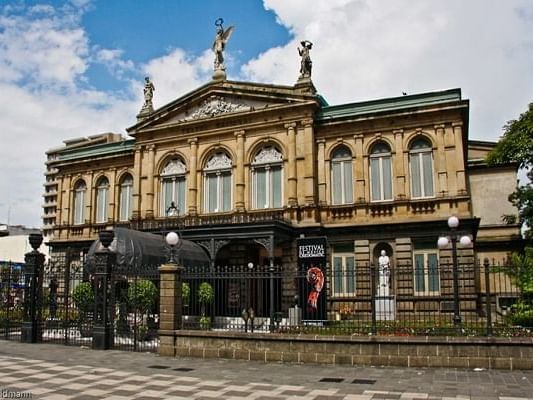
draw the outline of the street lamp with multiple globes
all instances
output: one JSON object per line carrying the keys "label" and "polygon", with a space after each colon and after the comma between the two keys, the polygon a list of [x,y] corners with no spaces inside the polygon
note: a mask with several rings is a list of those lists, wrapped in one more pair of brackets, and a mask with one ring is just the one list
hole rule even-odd
{"label": "street lamp with multiple globes", "polygon": [[165,238],[166,242],[170,247],[170,253],[169,264],[174,264],[176,263],[175,256],[176,247],[178,244],[180,240],[179,235],[175,232],[169,232],[166,236]]}
{"label": "street lamp with multiple globes", "polygon": [[457,240],[463,246],[469,246],[472,242],[469,236],[463,235],[459,237],[460,233],[457,230],[460,220],[455,216],[450,216],[447,222],[450,229],[450,235],[439,237],[437,242],[439,249],[447,248],[451,241],[452,247],[452,259],[453,263],[452,267],[453,279],[454,303],[454,311],[453,322],[456,327],[461,325],[460,305],[459,298],[459,278],[457,252]]}

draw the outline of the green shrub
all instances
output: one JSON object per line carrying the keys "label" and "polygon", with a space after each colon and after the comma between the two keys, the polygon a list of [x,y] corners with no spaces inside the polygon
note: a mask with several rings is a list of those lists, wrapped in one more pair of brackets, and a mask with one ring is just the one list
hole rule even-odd
{"label": "green shrub", "polygon": [[89,282],[82,282],[75,287],[72,295],[74,303],[78,309],[80,313],[85,313],[90,312],[94,310],[94,306],[95,300],[93,288]]}
{"label": "green shrub", "polygon": [[156,303],[157,299],[159,295],[159,292],[156,286],[152,281],[143,279],[133,283],[129,286],[128,291],[128,300],[131,307],[143,314],[147,313],[153,308]]}
{"label": "green shrub", "polygon": [[182,282],[182,304],[185,305],[189,305],[190,295],[190,287],[188,283],[184,282]]}

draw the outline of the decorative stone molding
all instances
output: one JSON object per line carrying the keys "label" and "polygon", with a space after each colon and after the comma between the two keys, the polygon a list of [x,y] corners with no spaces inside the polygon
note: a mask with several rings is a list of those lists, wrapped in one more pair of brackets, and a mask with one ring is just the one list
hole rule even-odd
{"label": "decorative stone molding", "polygon": [[282,154],[273,146],[269,146],[261,149],[254,159],[253,164],[255,165],[259,164],[276,163],[282,162],[283,160]]}
{"label": "decorative stone molding", "polygon": [[184,121],[199,119],[205,118],[214,117],[221,114],[237,112],[251,111],[253,107],[240,103],[235,103],[228,101],[224,98],[220,96],[212,95],[207,99],[190,115],[184,118]]}
{"label": "decorative stone molding", "polygon": [[208,160],[204,169],[205,170],[210,170],[227,169],[232,167],[232,160],[225,154],[226,153],[220,152],[214,155]]}
{"label": "decorative stone molding", "polygon": [[161,176],[165,176],[183,174],[186,172],[186,168],[184,164],[178,159],[174,159],[170,161],[169,161],[161,173]]}

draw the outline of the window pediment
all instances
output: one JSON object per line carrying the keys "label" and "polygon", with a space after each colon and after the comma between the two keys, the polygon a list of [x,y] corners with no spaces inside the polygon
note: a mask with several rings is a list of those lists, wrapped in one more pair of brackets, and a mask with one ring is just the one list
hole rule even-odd
{"label": "window pediment", "polygon": [[254,165],[260,164],[277,163],[284,161],[282,155],[274,146],[270,146],[262,149],[256,156],[253,161]]}
{"label": "window pediment", "polygon": [[232,161],[227,155],[227,154],[221,152],[214,155],[208,160],[204,169],[205,170],[210,170],[227,169],[232,167]]}
{"label": "window pediment", "polygon": [[165,176],[183,174],[186,172],[186,168],[184,163],[178,159],[174,159],[170,161],[169,161],[163,170],[161,174],[163,176]]}

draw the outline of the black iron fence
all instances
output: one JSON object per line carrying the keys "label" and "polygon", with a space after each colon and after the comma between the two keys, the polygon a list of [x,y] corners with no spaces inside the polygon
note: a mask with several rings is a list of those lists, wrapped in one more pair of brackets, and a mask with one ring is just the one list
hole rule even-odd
{"label": "black iron fence", "polygon": [[[454,279],[454,266],[450,264],[439,264],[433,259],[426,257],[415,262],[399,264],[383,272],[377,266],[346,263],[331,266],[324,274],[324,282],[317,286],[316,282],[309,282],[309,275],[304,272],[269,266],[241,266],[189,269],[183,273],[182,297],[184,329],[207,329],[222,330],[359,335],[377,334],[394,335],[529,335],[533,326],[533,303],[522,294],[516,279],[511,275],[512,266],[475,263],[459,263]],[[320,296],[325,296],[324,311],[320,309]]]}
{"label": "black iron fence", "polygon": [[[183,329],[208,329],[226,331],[366,335],[530,335],[533,328],[533,299],[526,289],[528,275],[517,266],[459,262],[456,266],[438,262],[435,256],[424,254],[414,257],[414,263],[399,263],[384,269],[367,264],[357,264],[348,256],[337,260],[319,274],[294,266],[254,265],[187,268],[181,275]],[[68,253],[57,256],[38,268],[11,263],[0,264],[0,338],[16,340],[38,337],[38,341],[94,346],[95,330],[99,320],[95,317],[102,292],[97,275],[79,256]],[[158,351],[160,281],[158,266],[145,266],[137,268],[121,268],[114,266],[109,276],[106,303],[111,347],[136,351]],[[31,310],[36,319],[34,325],[28,325]],[[32,292],[31,284],[39,283],[40,289]]]}
{"label": "black iron fence", "polygon": [[[30,304],[33,300],[38,311],[36,315],[35,333],[37,341],[89,347],[93,346],[95,320],[94,315],[96,303],[94,271],[88,268],[82,257],[68,253],[55,256],[43,265],[39,273],[39,279],[42,284],[40,292],[32,299],[23,266],[15,263],[6,263],[0,266],[0,338],[8,340],[22,340],[24,328],[30,318],[28,311]],[[110,298],[113,348],[134,351],[157,351],[159,342],[158,335],[159,274],[156,266],[147,266],[139,269],[119,270],[111,274],[111,282],[112,292]]]}

